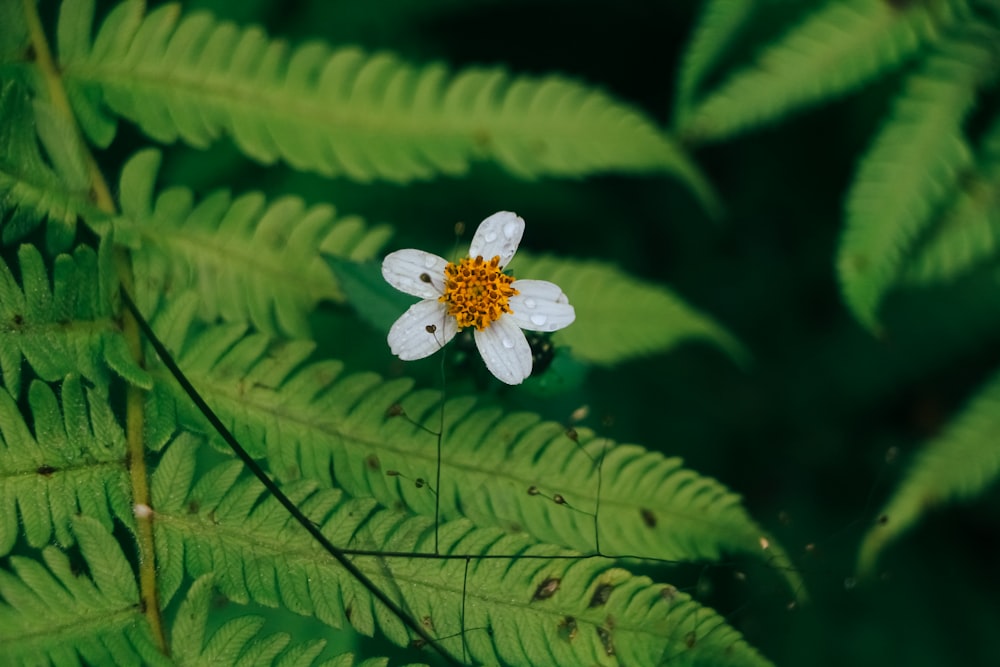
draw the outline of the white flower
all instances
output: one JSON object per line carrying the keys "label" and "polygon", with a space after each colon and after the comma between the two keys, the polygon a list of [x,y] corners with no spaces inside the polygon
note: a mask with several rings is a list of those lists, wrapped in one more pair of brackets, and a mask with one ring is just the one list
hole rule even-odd
{"label": "white flower", "polygon": [[429,356],[441,348],[463,328],[474,327],[475,342],[488,369],[499,379],[508,384],[519,384],[531,374],[533,354],[521,329],[549,332],[564,328],[575,320],[575,311],[558,285],[543,280],[516,280],[502,271],[514,256],[524,231],[525,221],[514,213],[502,211],[488,217],[479,225],[470,245],[469,256],[455,263],[421,250],[405,249],[391,253],[383,260],[382,273],[386,281],[399,290],[422,299],[407,310],[393,325],[388,335],[388,343],[393,354],[404,360],[415,360]]}

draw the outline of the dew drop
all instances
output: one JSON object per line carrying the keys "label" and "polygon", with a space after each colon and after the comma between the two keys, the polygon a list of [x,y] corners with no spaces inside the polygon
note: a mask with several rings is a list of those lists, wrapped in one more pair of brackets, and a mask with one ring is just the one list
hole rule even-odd
{"label": "dew drop", "polygon": [[503,229],[503,233],[506,238],[511,239],[515,237],[517,233],[519,226],[516,222],[509,222],[504,225]]}
{"label": "dew drop", "polygon": [[490,231],[485,234],[485,240],[490,243],[494,242],[498,238],[498,234],[494,231]]}
{"label": "dew drop", "polygon": [[424,256],[424,264],[426,268],[433,268],[436,263],[436,258],[430,255]]}
{"label": "dew drop", "polygon": [[534,299],[530,298],[527,298],[523,300],[523,302],[524,306],[530,309],[532,309],[536,307],[537,303]]}
{"label": "dew drop", "polygon": [[501,342],[504,348],[510,349],[514,347],[514,342],[511,340],[507,338],[503,338]]}
{"label": "dew drop", "polygon": [[540,326],[545,324],[548,318],[544,315],[536,313],[530,316],[531,322],[535,325]]}

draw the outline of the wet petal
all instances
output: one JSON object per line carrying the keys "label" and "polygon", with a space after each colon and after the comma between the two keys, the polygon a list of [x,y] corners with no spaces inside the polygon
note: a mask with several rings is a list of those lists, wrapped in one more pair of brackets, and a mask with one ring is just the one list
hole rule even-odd
{"label": "wet petal", "polygon": [[469,256],[473,258],[481,256],[487,261],[496,256],[500,257],[499,264],[501,268],[506,266],[513,257],[521,240],[525,225],[524,220],[512,212],[502,211],[490,216],[481,222],[476,231],[470,245]]}
{"label": "wet petal", "polygon": [[434,298],[441,295],[444,289],[444,272],[447,262],[439,256],[416,249],[405,249],[389,253],[382,262],[382,274],[385,280],[397,289],[408,294],[424,298]]}
{"label": "wet petal", "polygon": [[447,315],[445,305],[435,299],[426,299],[413,305],[393,324],[388,335],[388,343],[393,354],[406,361],[420,359],[428,356],[440,349],[456,335],[458,329],[455,317]]}
{"label": "wet petal", "polygon": [[533,331],[550,332],[564,328],[575,320],[575,310],[568,302],[568,298],[557,285],[547,281],[537,280],[516,280],[512,285],[519,293],[508,300],[512,312],[507,315],[521,328]]}
{"label": "wet petal", "polygon": [[476,330],[474,336],[479,351],[487,367],[493,375],[505,383],[513,385],[519,384],[530,375],[532,367],[532,356],[530,347],[523,333],[514,321],[507,316],[503,316],[483,330]]}

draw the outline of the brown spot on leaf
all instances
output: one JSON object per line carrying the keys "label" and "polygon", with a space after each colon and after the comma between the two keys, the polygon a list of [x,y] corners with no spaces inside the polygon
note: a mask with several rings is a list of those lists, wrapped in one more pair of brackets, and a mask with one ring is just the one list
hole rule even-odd
{"label": "brown spot on leaf", "polygon": [[576,637],[578,629],[576,619],[571,616],[566,616],[559,622],[559,635],[567,641],[572,642]]}
{"label": "brown spot on leaf", "polygon": [[653,511],[643,507],[640,511],[641,516],[644,523],[648,528],[655,528],[657,524],[657,518]]}
{"label": "brown spot on leaf", "polygon": [[596,629],[597,633],[606,654],[606,655],[611,656],[615,655],[615,650],[611,630],[602,626],[597,626]]}
{"label": "brown spot on leaf", "polygon": [[36,472],[40,475],[46,477],[50,477],[57,471],[54,467],[47,465],[43,464],[38,468]]}
{"label": "brown spot on leaf", "polygon": [[537,588],[533,597],[532,601],[544,600],[552,597],[559,588],[562,579],[555,577],[549,577],[542,582]]}
{"label": "brown spot on leaf", "polygon": [[601,583],[596,589],[592,597],[588,606],[591,608],[602,606],[606,604],[614,588],[614,585]]}
{"label": "brown spot on leaf", "polygon": [[374,454],[370,454],[366,459],[366,464],[369,469],[373,471],[376,471],[380,469],[380,463],[378,457]]}

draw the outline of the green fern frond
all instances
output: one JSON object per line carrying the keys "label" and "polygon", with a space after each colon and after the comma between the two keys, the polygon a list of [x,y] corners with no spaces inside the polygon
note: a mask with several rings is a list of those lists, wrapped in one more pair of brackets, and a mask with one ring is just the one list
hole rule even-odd
{"label": "green fern frond", "polygon": [[[46,222],[47,247],[52,254],[67,250],[75,235],[77,216],[81,209],[90,208],[86,196],[89,181],[78,157],[72,153],[75,142],[66,140],[67,124],[49,111],[44,103],[36,102],[34,108],[25,88],[16,81],[10,79],[0,86],[0,167],[0,243],[8,246]],[[52,163],[45,161],[38,141],[44,145]]]}
{"label": "green fern frond", "polygon": [[[297,666],[308,667],[315,664],[325,646],[325,640],[315,640],[292,645],[290,635],[280,632],[264,637],[259,636],[265,620],[257,616],[245,616],[226,621],[206,642],[205,633],[208,623],[214,580],[213,574],[205,574],[193,583],[179,609],[172,629],[171,658],[178,667],[237,665],[244,667],[266,666],[285,667]],[[348,654],[320,663],[324,667],[354,667],[354,657]],[[357,667],[385,665],[385,660],[375,659],[356,665]]]}
{"label": "green fern frond", "polygon": [[[538,544],[524,535],[508,535],[497,529],[477,529],[464,519],[440,525],[440,553],[470,555],[472,560],[395,557],[380,553],[434,553],[434,520],[381,509],[370,499],[345,500],[338,490],[315,490],[311,483],[288,486],[290,495],[335,543],[367,552],[353,557],[354,564],[443,640],[442,645],[458,658],[466,651],[471,663],[522,665],[653,665],[668,657],[683,656],[685,664],[769,665],[716,613],[693,602],[687,595],[611,566],[609,559],[551,559],[574,554],[560,548]],[[154,494],[158,543],[168,545],[159,561],[168,569],[183,569],[196,578],[213,571],[218,588],[233,600],[274,606],[281,604],[300,614],[311,615],[336,628],[349,624],[368,635],[378,629],[395,644],[408,645],[412,641],[401,621],[387,612],[295,523],[274,498],[262,498],[262,489],[256,479],[237,481],[239,462],[223,464],[192,484],[186,498],[161,503]]]}
{"label": "green fern frond", "polygon": [[[463,174],[474,161],[493,160],[520,177],[581,175],[604,170],[676,173],[709,205],[713,205],[707,184],[679,147],[644,115],[598,90],[558,76],[536,78],[509,75],[504,69],[471,68],[453,76],[440,64],[417,68],[388,53],[368,54],[352,47],[333,50],[318,41],[292,49],[255,27],[242,29],[199,12],[182,18],[178,4],[164,5],[142,18],[139,2],[124,2],[111,11],[89,49],[84,46],[90,21],[72,32],[60,60],[79,118],[95,142],[105,146],[114,133],[114,121],[106,118],[101,103],[136,123],[155,140],[171,142],[179,138],[201,148],[227,133],[246,154],[268,165],[281,158],[297,169],[367,181],[378,178],[402,182],[444,174]],[[62,23],[91,15],[92,0],[69,2]]]}
{"label": "green fern frond", "polygon": [[0,376],[7,391],[16,397],[20,393],[22,358],[44,381],[55,382],[72,373],[78,373],[100,386],[108,386],[110,369],[131,383],[148,389],[151,385],[150,377],[132,358],[113,314],[111,304],[114,275],[110,257],[110,242],[105,242],[98,253],[86,246],[78,246],[72,255],[62,254],[55,258],[50,277],[40,252],[32,245],[21,245],[18,254],[19,285],[10,267],[0,259]]}
{"label": "green fern frond", "polygon": [[906,256],[938,210],[954,193],[962,173],[973,165],[972,154],[962,130],[963,120],[974,102],[977,89],[994,75],[998,64],[997,31],[971,23],[964,32],[944,42],[926,58],[921,68],[909,77],[890,118],[862,163],[848,197],[846,226],[839,245],[838,268],[845,301],[862,324],[871,329],[878,327],[877,310],[883,298],[899,277]]}
{"label": "green fern frond", "polygon": [[752,13],[757,4],[751,0],[710,0],[705,2],[690,42],[682,57],[682,61],[679,70],[677,92],[674,107],[674,126],[683,127],[693,108],[693,103],[698,87],[724,51],[729,45],[733,37]]}
{"label": "green fern frond", "polygon": [[[787,559],[777,546],[762,551],[764,533],[745,512],[738,497],[717,482],[682,468],[682,461],[632,445],[620,445],[582,429],[568,436],[564,427],[524,412],[505,415],[490,407],[475,409],[472,398],[457,398],[445,405],[446,429],[441,456],[440,510],[443,518],[467,517],[479,525],[521,529],[541,539],[583,552],[595,550],[598,540],[603,554],[666,559],[716,559],[724,552],[740,552],[787,564]],[[302,365],[313,349],[309,343],[275,345],[262,335],[246,335],[237,327],[213,327],[184,344],[175,337],[181,332],[176,312],[171,317],[174,340],[166,340],[193,384],[247,449],[257,456],[267,455],[270,468],[284,481],[304,478],[339,487],[356,496],[373,496],[386,506],[402,505],[417,514],[435,516],[434,495],[386,472],[401,471],[410,479],[435,479],[438,462],[436,439],[411,421],[387,416],[390,407],[400,403],[413,421],[438,424],[438,393],[428,391],[410,392],[408,380],[385,382],[373,374],[341,375],[342,364],[331,361]],[[186,397],[178,395],[177,406],[180,421],[197,430],[207,430],[200,414],[194,413]],[[783,572],[795,592],[801,589],[796,573]],[[565,497],[568,507],[548,501],[555,493]],[[529,493],[533,487],[545,495]]]}
{"label": "green fern frond", "polygon": [[975,173],[963,179],[963,184],[948,208],[907,262],[905,277],[908,283],[923,285],[952,280],[1000,254],[1000,115],[998,115],[981,143]]}
{"label": "green fern frond", "polygon": [[306,337],[310,335],[307,318],[320,300],[344,301],[343,293],[326,261],[327,255],[363,261],[376,255],[392,231],[386,226],[367,227],[356,217],[337,218],[331,206],[306,207],[302,200],[288,195],[269,204],[261,193],[253,192],[234,198],[226,191],[215,191],[195,205],[190,189],[175,187],[162,192],[152,204],[153,185],[160,160],[159,151],[149,150],[136,154],[125,167],[122,177],[123,215],[114,221],[116,240],[131,246],[139,303],[145,312],[154,312],[162,296],[193,288],[199,293],[199,317],[208,322],[220,317],[231,322],[251,323],[264,333]]}
{"label": "green fern frond", "polygon": [[62,545],[72,544],[71,517],[80,512],[99,520],[110,531],[113,515],[131,526],[131,493],[125,461],[125,436],[108,404],[105,390],[85,388],[79,376],[68,376],[63,382],[59,397],[45,382],[34,381],[27,392],[34,433],[29,427],[13,399],[5,392],[0,392],[0,555],[10,553],[20,532],[31,546],[40,547],[55,539]]}
{"label": "green fern frond", "polygon": [[45,565],[35,559],[22,556],[12,556],[9,560],[10,569],[0,569],[0,644],[5,664],[24,665],[163,665],[170,664],[156,649],[150,631],[140,610],[138,592],[133,571],[116,540],[101,522],[85,516],[73,518],[72,527],[88,570],[87,575],[76,571],[66,554],[53,546],[47,546],[40,552]]}
{"label": "green fern frond", "polygon": [[873,573],[878,558],[886,547],[908,530],[925,514],[935,508],[950,502],[971,499],[981,494],[1000,477],[1000,450],[996,437],[1000,430],[1000,375],[996,375],[976,396],[942,435],[924,446],[917,454],[906,476],[880,514],[884,518],[871,528],[861,544],[858,562],[858,572],[867,576]]}
{"label": "green fern frond", "polygon": [[885,0],[830,0],[827,4],[764,50],[753,65],[735,73],[687,116],[680,130],[683,136],[695,141],[720,140],[749,128],[777,120],[794,110],[848,92],[896,66],[918,52],[924,44],[935,40],[939,33],[968,13],[965,0],[933,0],[911,3],[901,11]]}
{"label": "green fern frond", "polygon": [[746,364],[750,357],[741,343],[714,321],[693,309],[667,288],[638,280],[613,265],[597,261],[572,260],[550,256],[535,257],[519,252],[512,265],[517,274],[534,279],[544,279],[558,284],[568,296],[577,316],[574,325],[556,333],[552,340],[570,347],[575,357],[598,364],[613,364],[635,357],[668,350],[685,340],[703,340],[718,346],[739,364]]}

